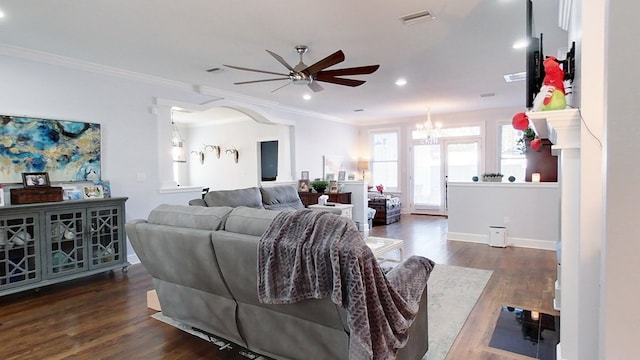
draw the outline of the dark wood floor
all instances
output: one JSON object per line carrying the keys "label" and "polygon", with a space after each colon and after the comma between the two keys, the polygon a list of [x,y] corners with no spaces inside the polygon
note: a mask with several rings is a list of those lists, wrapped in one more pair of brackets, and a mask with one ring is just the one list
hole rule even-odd
{"label": "dark wood floor", "polygon": [[[246,359],[218,349],[213,345],[149,317],[154,312],[146,308],[146,291],[152,288],[150,277],[141,265],[133,265],[126,276],[120,272],[100,274],[89,278],[42,288],[39,292],[29,291],[0,298],[0,359]],[[515,248],[492,248],[485,245],[446,241],[447,222],[445,218],[416,215],[403,215],[400,222],[386,226],[375,226],[370,235],[405,239],[405,255],[416,254],[426,256],[438,263],[494,270],[493,275],[449,353],[447,360],[468,359],[529,359],[525,357],[489,348],[488,345],[501,305],[510,305],[557,315],[552,306],[555,273],[555,254],[549,251]]]}

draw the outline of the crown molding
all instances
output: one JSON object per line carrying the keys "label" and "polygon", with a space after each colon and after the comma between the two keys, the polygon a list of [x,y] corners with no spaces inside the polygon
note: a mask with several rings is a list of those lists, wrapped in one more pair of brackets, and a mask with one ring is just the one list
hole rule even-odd
{"label": "crown molding", "polygon": [[241,105],[251,105],[264,110],[271,110],[296,117],[303,116],[317,119],[352,124],[356,124],[333,116],[292,107],[285,106],[275,102],[218,89],[206,86],[181,82],[113,67],[98,64],[86,61],[53,54],[41,51],[0,43],[0,55],[4,55],[31,61],[53,65],[115,77],[185,90],[212,97],[216,100],[224,100]]}
{"label": "crown molding", "polygon": [[181,82],[121,69],[53,54],[41,51],[14,46],[6,44],[0,44],[0,54],[41,63],[60,66],[76,70],[80,70],[104,75],[111,76],[154,84],[182,89],[192,91],[194,86]]}

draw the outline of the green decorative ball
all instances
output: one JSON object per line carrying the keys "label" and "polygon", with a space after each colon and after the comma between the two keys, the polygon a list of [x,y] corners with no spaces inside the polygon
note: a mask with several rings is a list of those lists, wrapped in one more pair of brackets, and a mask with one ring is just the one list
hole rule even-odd
{"label": "green decorative ball", "polygon": [[509,176],[508,178],[509,182],[513,182],[517,179],[513,176]]}
{"label": "green decorative ball", "polygon": [[472,179],[474,182],[478,182],[479,180],[478,176],[473,176]]}

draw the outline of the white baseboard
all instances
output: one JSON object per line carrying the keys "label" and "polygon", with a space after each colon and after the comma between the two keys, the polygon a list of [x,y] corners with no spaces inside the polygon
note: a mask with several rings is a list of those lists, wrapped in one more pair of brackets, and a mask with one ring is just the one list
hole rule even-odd
{"label": "white baseboard", "polygon": [[[545,250],[556,251],[556,242],[548,240],[530,239],[525,238],[507,237],[507,246],[512,246]],[[457,232],[447,232],[447,239],[453,241],[459,241],[476,243],[489,244],[489,236],[484,234],[459,233]]]}
{"label": "white baseboard", "polygon": [[559,360],[564,360],[566,359],[562,358],[561,349],[561,343],[558,343],[556,347],[556,359]]}

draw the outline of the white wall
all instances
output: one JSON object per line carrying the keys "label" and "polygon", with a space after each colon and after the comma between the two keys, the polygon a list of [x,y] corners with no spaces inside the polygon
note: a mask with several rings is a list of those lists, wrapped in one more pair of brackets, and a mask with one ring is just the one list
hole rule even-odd
{"label": "white wall", "polygon": [[323,121],[307,117],[297,117],[294,130],[295,134],[295,179],[299,178],[301,171],[308,170],[310,179],[321,178],[323,175],[323,156],[328,155],[344,156],[345,161],[345,165],[350,165],[347,173],[356,172],[356,163],[359,157],[358,134],[358,127],[353,125],[335,122]]}
{"label": "white wall", "polygon": [[552,250],[556,251],[556,244],[559,239],[560,201],[558,183],[502,183],[480,182],[478,183],[449,183],[448,239],[452,240],[484,243],[488,244],[489,226],[503,226],[507,228],[507,244],[516,246]]}
{"label": "white wall", "polygon": [[[603,268],[601,290],[602,297],[600,333],[601,346],[599,359],[630,359],[638,357],[637,336],[640,330],[640,314],[634,310],[640,302],[640,268],[637,263],[640,246],[638,239],[637,213],[640,202],[640,168],[636,157],[640,150],[640,127],[638,123],[640,112],[638,105],[640,70],[632,60],[640,57],[640,49],[634,40],[640,37],[640,24],[636,18],[640,10],[640,3],[633,1],[603,1],[608,12],[604,19],[606,24],[605,41],[607,49],[603,74],[605,88],[605,159],[605,199],[604,206],[606,214],[603,244]],[[590,113],[583,116],[589,115],[597,119],[600,114]],[[585,8],[589,2],[583,1]]]}
{"label": "white wall", "polygon": [[[292,181],[291,157],[290,146],[290,127],[285,125],[258,123],[245,115],[245,120],[219,124],[195,125],[187,129],[186,136],[186,146],[189,152],[202,150],[204,144],[216,145],[221,147],[221,152],[219,160],[214,152],[205,152],[205,161],[202,165],[195,154],[189,154],[188,163],[189,170],[185,185],[208,187],[212,190],[221,190],[242,188],[258,186],[261,180],[259,170],[259,141],[265,141],[278,140],[278,176],[277,181]],[[239,155],[239,162],[235,163],[230,154],[225,153],[225,149],[237,148]]]}

